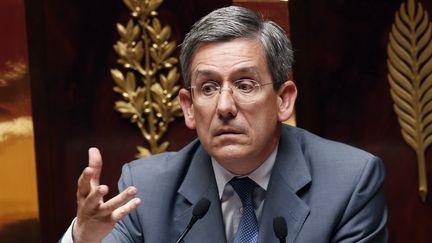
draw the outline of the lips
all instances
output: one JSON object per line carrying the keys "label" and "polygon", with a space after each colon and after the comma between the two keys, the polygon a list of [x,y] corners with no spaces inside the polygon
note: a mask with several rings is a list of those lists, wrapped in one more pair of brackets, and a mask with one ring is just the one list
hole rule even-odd
{"label": "lips", "polygon": [[221,128],[215,131],[214,136],[229,135],[235,135],[244,133],[239,129],[231,128]]}

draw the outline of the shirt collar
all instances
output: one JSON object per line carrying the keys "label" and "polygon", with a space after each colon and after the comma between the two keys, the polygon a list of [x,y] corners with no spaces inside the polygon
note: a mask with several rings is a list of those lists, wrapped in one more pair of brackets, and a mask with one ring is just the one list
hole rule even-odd
{"label": "shirt collar", "polygon": [[[265,190],[267,190],[268,185],[270,178],[270,174],[272,169],[275,162],[276,157],[278,148],[278,144],[270,155],[260,166],[247,176]],[[212,157],[211,158],[212,164],[214,172],[219,194],[219,198],[222,198],[225,186],[232,178],[239,175],[233,174],[224,168]]]}

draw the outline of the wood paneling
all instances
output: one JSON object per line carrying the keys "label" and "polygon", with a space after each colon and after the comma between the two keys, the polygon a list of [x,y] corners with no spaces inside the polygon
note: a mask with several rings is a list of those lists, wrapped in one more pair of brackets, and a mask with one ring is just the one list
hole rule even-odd
{"label": "wood paneling", "polygon": [[242,0],[233,0],[233,5],[240,6],[247,8],[259,13],[267,19],[272,20],[283,28],[288,35],[290,34],[289,27],[289,20],[288,1],[272,0],[263,0],[259,1],[255,0],[254,1]]}
{"label": "wood paneling", "polygon": [[26,31],[24,0],[2,0],[0,4],[0,28],[2,32],[0,40],[0,168],[0,242],[40,242],[38,213],[38,205],[36,177],[36,163],[35,158],[32,120],[30,84],[28,72],[28,65]]}
{"label": "wood paneling", "polygon": [[[417,159],[413,150],[403,141],[389,92],[390,88],[387,80],[386,51],[389,35],[395,14],[402,1],[330,1],[290,0],[289,4],[291,19],[291,31],[296,60],[294,68],[294,76],[299,89],[299,99],[297,105],[298,125],[325,137],[348,143],[364,149],[381,157],[385,163],[386,172],[385,193],[388,206],[388,226],[390,238],[389,242],[395,243],[412,242],[423,243],[432,242],[432,200],[430,193],[427,203],[422,203],[418,195]],[[431,156],[428,152],[428,161],[429,188],[431,188],[432,175]],[[431,1],[423,1],[424,7],[431,13]]]}
{"label": "wood paneling", "polygon": [[[120,98],[112,90],[114,83],[110,75],[110,69],[116,66],[116,55],[111,47],[119,38],[115,27],[117,22],[127,23],[129,11],[121,1],[43,0],[27,0],[26,5],[31,82],[32,86],[39,196],[43,242],[54,242],[61,237],[75,215],[76,207],[76,182],[80,174],[87,164],[87,150],[91,145],[101,148],[104,164],[101,181],[111,188],[108,198],[113,196],[117,190],[117,181],[123,164],[133,159],[136,153],[136,146],[145,144],[138,129],[113,110],[114,102]],[[172,26],[174,39],[179,43],[195,21],[217,7],[231,5],[231,1],[187,1],[165,0],[158,10],[161,22]],[[171,142],[170,150],[177,150],[196,137],[195,133],[185,127],[184,123],[180,117],[176,122],[172,123],[165,138]]]}
{"label": "wood paneling", "polygon": [[[254,2],[235,4],[257,9],[288,29],[294,46],[295,56],[294,76],[299,89],[299,99],[297,105],[298,125],[320,135],[360,147],[384,158],[387,174],[385,188],[388,205],[390,242],[432,242],[432,216],[431,197],[427,203],[421,203],[417,195],[417,168],[415,154],[402,140],[389,93],[386,62],[386,51],[388,36],[395,13],[402,1],[367,0],[363,1],[331,1],[289,0],[289,17],[284,20],[284,14],[274,17],[275,11],[288,15],[285,2],[266,1],[276,8]],[[26,0],[31,81],[32,85],[39,195],[43,242],[53,242],[59,238],[75,215],[75,200],[76,180],[87,163],[86,149],[90,146],[97,146],[102,150],[105,165],[101,180],[113,189],[109,196],[114,195],[121,165],[133,158],[136,152],[135,146],[144,143],[137,129],[113,110],[113,103],[119,98],[112,90],[113,82],[108,71],[117,65],[112,46],[118,38],[115,28],[117,22],[126,23],[129,14],[121,1],[45,0]],[[180,42],[193,23],[200,17],[218,7],[230,5],[231,1],[186,1],[166,0],[159,10],[161,22],[173,26],[173,38]],[[186,129],[181,118],[171,126],[166,138],[171,141],[170,150],[177,150],[195,137],[195,133]],[[432,10],[431,2],[423,0],[425,9]],[[430,178],[432,167],[428,164]],[[432,158],[429,151],[427,158]]]}

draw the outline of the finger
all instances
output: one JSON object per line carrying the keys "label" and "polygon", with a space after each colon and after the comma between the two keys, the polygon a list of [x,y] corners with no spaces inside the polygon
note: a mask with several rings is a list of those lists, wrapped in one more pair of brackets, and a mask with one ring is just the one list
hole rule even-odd
{"label": "finger", "polygon": [[130,186],[122,192],[109,200],[102,205],[99,208],[102,215],[108,215],[110,214],[118,208],[125,204],[129,200],[134,196],[136,195],[137,190],[134,186]]}
{"label": "finger", "polygon": [[78,180],[77,196],[80,197],[87,197],[91,190],[91,186],[90,182],[93,175],[93,169],[89,167],[86,167],[83,171]]}
{"label": "finger", "polygon": [[88,151],[89,167],[90,167],[95,170],[94,171],[93,176],[91,182],[92,186],[98,186],[99,184],[100,176],[102,168],[102,158],[100,152],[97,148],[93,147],[91,149],[90,147]]}
{"label": "finger", "polygon": [[120,207],[113,211],[113,212],[111,215],[112,220],[116,222],[120,220],[128,214],[134,210],[140,205],[141,201],[139,198],[135,198],[131,200],[124,205]]}
{"label": "finger", "polygon": [[[85,200],[85,204],[84,211],[88,212],[89,213],[99,211],[99,204],[100,206],[102,201],[103,203],[103,198],[108,192],[108,187],[105,185],[100,185],[91,191],[87,198]],[[97,212],[98,214],[100,213],[98,212]]]}

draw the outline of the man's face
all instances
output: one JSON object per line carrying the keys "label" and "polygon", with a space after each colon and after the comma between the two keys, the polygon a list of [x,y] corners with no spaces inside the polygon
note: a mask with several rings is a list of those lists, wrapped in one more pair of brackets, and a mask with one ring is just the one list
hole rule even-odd
{"label": "man's face", "polygon": [[180,93],[180,102],[184,113],[187,126],[192,129],[196,129],[200,140],[207,152],[212,156],[225,168],[236,174],[248,174],[258,167],[273,151],[279,140],[280,128],[280,121],[286,119],[287,114],[284,109],[284,100],[289,94],[290,109],[288,118],[291,114],[296,94],[295,84],[288,80],[280,90],[285,90],[284,94],[274,91],[272,84],[263,86],[253,103],[241,104],[235,100],[234,96],[227,87],[231,87],[232,83],[240,79],[252,79],[262,84],[271,83],[272,79],[266,63],[265,55],[261,45],[255,40],[235,39],[231,41],[204,44],[195,51],[191,66],[191,86],[205,82],[212,81],[217,82],[223,89],[211,103],[199,104],[193,100],[189,91],[183,89]]}

